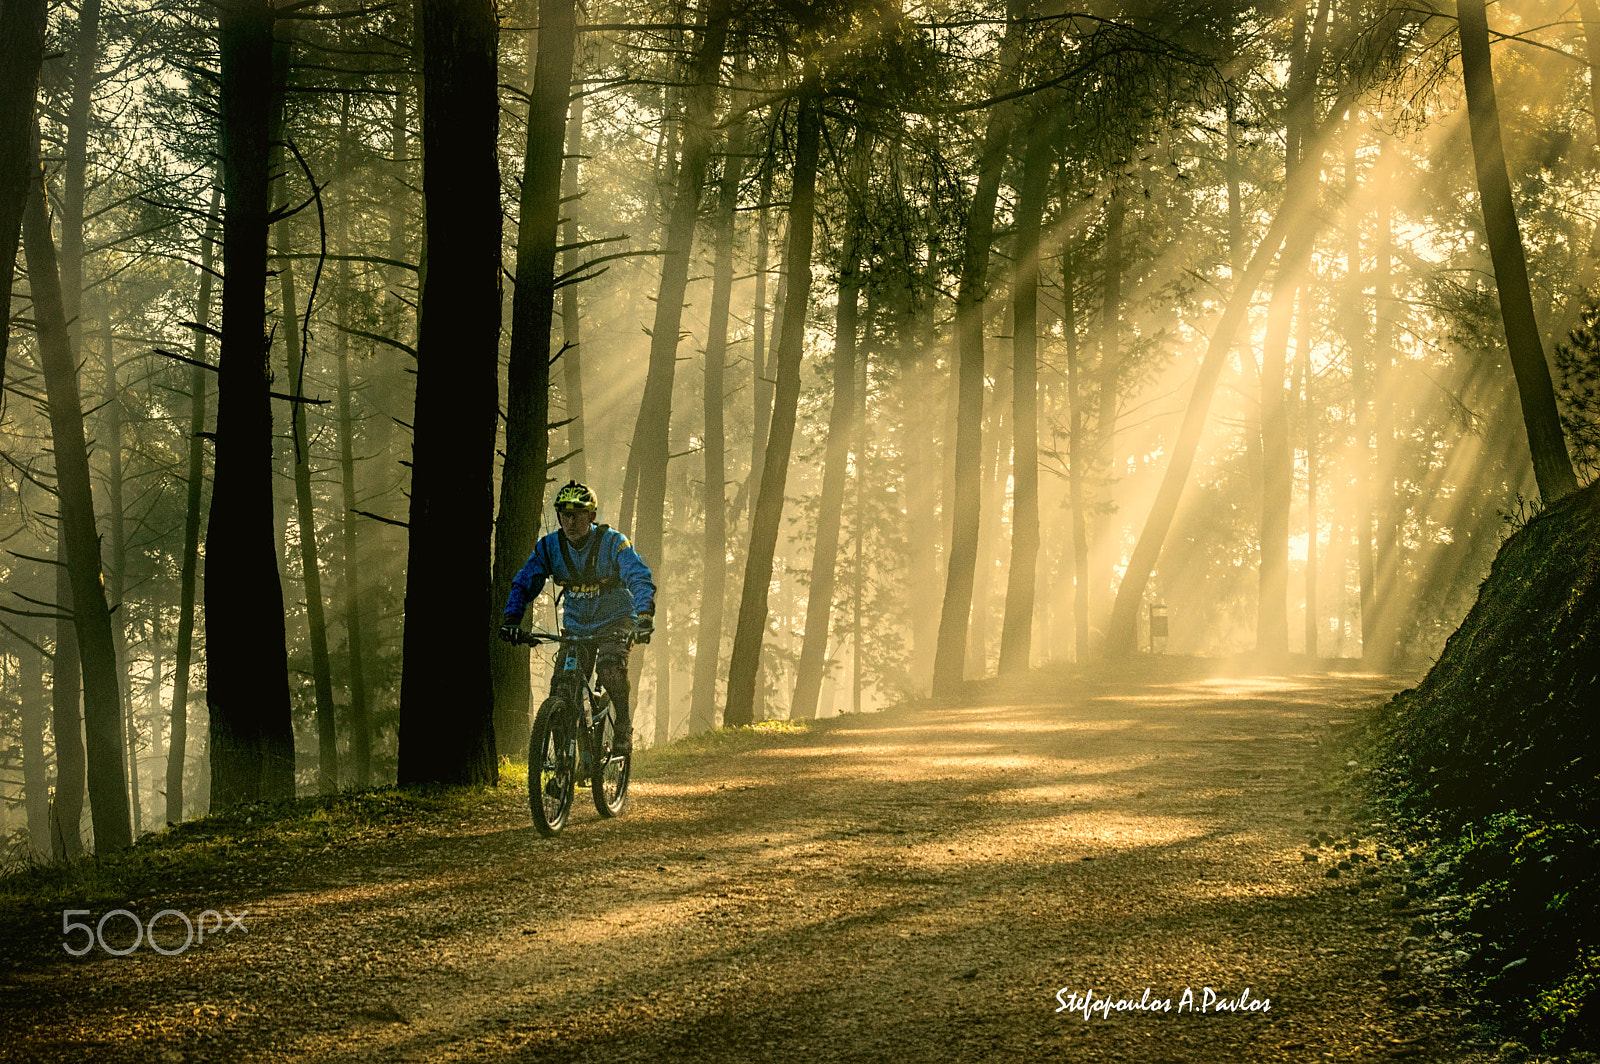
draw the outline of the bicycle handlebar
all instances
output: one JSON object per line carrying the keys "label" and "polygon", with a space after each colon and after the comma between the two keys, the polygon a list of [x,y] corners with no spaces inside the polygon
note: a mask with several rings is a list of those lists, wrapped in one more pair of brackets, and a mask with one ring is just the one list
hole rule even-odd
{"label": "bicycle handlebar", "polygon": [[[516,645],[538,646],[544,644],[566,643],[571,644],[593,644],[617,641],[619,637],[615,634],[584,635],[561,634],[538,631],[525,632],[519,630],[511,641]],[[625,636],[630,643],[634,637],[631,631]]]}

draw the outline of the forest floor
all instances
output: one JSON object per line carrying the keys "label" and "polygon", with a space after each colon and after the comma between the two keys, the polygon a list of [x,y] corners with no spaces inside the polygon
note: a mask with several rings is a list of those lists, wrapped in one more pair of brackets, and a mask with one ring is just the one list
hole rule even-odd
{"label": "forest floor", "polygon": [[[1493,1008],[1471,1000],[1450,976],[1449,946],[1428,933],[1426,879],[1344,787],[1362,768],[1347,766],[1339,737],[1394,681],[1352,674],[1203,678],[1193,663],[1145,661],[1140,683],[1060,670],[972,686],[960,702],[926,702],[738,740],[711,737],[640,756],[629,814],[603,822],[586,803],[556,840],[537,836],[521,797],[504,787],[475,820],[439,814],[295,861],[211,883],[199,907],[243,913],[243,927],[175,954],[65,956],[60,926],[14,929],[0,972],[0,1059],[39,1061],[713,1061],[1452,1061],[1523,1059],[1484,1028]],[[169,916],[157,938],[170,953],[183,943],[182,925]],[[1099,1011],[1101,1001],[1130,999],[1169,1010]],[[164,905],[158,891],[127,902],[146,919]]]}

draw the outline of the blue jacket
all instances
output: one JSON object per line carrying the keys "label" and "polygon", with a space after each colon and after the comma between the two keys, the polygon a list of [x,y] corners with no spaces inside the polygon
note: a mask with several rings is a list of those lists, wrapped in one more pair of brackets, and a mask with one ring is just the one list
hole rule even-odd
{"label": "blue jacket", "polygon": [[589,635],[640,614],[654,613],[655,588],[650,570],[626,536],[606,525],[596,525],[580,546],[565,541],[559,529],[542,537],[513,581],[504,612],[505,623],[519,624],[529,602],[540,594],[548,578],[563,588],[563,625],[572,634]]}

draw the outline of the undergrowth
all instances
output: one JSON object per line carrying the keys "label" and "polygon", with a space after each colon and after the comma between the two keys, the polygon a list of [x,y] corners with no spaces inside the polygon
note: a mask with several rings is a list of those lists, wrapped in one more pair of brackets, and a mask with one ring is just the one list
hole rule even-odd
{"label": "undergrowth", "polygon": [[1595,766],[1595,706],[1600,700],[1600,485],[1593,485],[1528,521],[1503,545],[1476,604],[1423,682],[1382,708],[1373,719],[1373,784],[1395,823],[1414,838],[1427,839],[1439,887],[1464,899],[1459,925],[1470,957],[1467,967],[1510,1034],[1556,1051],[1600,1045],[1600,809],[1600,779]]}

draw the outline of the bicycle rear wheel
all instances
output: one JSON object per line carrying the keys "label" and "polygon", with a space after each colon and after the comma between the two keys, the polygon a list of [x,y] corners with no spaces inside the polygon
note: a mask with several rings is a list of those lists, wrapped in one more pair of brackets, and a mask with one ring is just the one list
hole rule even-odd
{"label": "bicycle rear wheel", "polygon": [[553,836],[562,830],[571,811],[576,783],[576,743],[575,714],[563,699],[551,696],[543,702],[536,714],[531,735],[528,764],[530,810],[536,827],[542,836]]}
{"label": "bicycle rear wheel", "polygon": [[613,718],[608,713],[601,723],[596,726],[592,737],[596,760],[596,765],[591,776],[591,788],[595,807],[602,817],[615,817],[625,812],[628,805],[628,788],[631,771],[631,755],[620,755],[613,753],[615,738]]}

